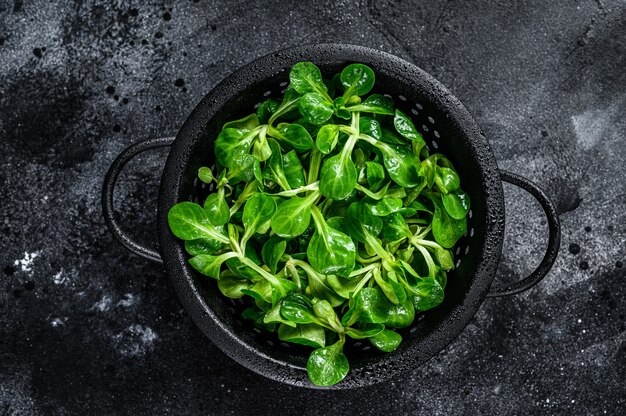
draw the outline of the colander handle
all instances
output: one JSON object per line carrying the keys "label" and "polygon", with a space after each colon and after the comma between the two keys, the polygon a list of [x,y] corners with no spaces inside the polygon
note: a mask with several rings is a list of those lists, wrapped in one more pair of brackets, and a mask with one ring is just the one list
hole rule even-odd
{"label": "colander handle", "polygon": [[125,165],[132,159],[139,154],[145,151],[157,148],[170,146],[175,138],[173,137],[165,137],[146,140],[129,146],[118,155],[111,165],[105,176],[103,186],[101,199],[104,218],[109,230],[115,239],[131,252],[147,259],[157,262],[162,263],[162,260],[158,252],[143,246],[131,239],[121,228],[115,218],[113,207],[113,193],[117,179]]}
{"label": "colander handle", "polygon": [[554,204],[542,189],[533,182],[523,177],[506,171],[500,171],[500,175],[502,180],[519,187],[530,193],[539,203],[543,209],[546,215],[548,223],[549,237],[547,250],[539,266],[527,277],[508,286],[502,287],[492,287],[486,297],[498,297],[512,295],[522,292],[529,289],[538,283],[547,275],[556,259],[559,249],[561,236],[560,223],[556,209]]}

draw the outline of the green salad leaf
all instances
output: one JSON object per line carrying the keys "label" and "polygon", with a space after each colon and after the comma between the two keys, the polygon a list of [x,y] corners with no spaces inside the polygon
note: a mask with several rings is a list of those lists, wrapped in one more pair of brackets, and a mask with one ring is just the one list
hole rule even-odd
{"label": "green salad leaf", "polygon": [[[361,63],[351,63],[337,73],[323,73],[313,62],[299,62],[291,68],[283,94],[262,98],[256,110],[241,108],[240,114],[247,116],[225,122],[214,140],[214,168],[209,159],[197,170],[197,178],[204,184],[202,192],[170,207],[167,218],[171,232],[181,241],[191,269],[199,279],[206,278],[225,297],[243,303],[241,317],[257,330],[273,334],[276,340],[299,345],[310,350],[306,367],[311,383],[322,387],[340,383],[351,369],[344,347],[358,340],[367,340],[376,349],[388,353],[401,347],[402,335],[395,331],[415,325],[416,316],[443,303],[450,270],[455,270],[454,249],[467,230],[470,219],[470,196],[462,189],[462,176],[451,163],[465,155],[431,153],[415,121],[383,91],[376,91],[375,70]],[[456,276],[450,275],[450,286],[454,285]]]}

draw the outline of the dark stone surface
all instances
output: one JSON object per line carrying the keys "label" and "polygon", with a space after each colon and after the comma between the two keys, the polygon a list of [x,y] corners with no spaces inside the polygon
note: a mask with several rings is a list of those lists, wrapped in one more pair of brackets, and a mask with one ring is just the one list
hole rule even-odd
{"label": "dark stone surface", "polygon": [[[0,209],[0,414],[261,414],[286,412],[302,414],[410,413],[439,414],[620,414],[626,404],[626,293],[624,259],[626,252],[626,186],[623,164],[626,147],[626,4],[622,1],[499,2],[317,1],[270,2],[192,1],[1,1],[0,6]],[[412,61],[442,81],[466,104],[486,133],[501,167],[541,183],[559,207],[563,229],[562,251],[553,271],[537,288],[516,297],[486,301],[471,324],[453,344],[427,364],[393,383],[355,391],[332,393],[286,387],[251,373],[226,357],[201,335],[178,303],[161,268],[127,253],[107,234],[98,200],[103,174],[117,153],[129,144],[155,136],[173,134],[201,97],[226,75],[252,59],[289,45],[338,40],[378,48]],[[538,263],[545,245],[545,223],[535,202],[518,190],[507,187],[507,235],[500,269],[503,279],[517,279]],[[154,241],[156,193],[164,151],[141,156],[123,175],[116,198],[124,225],[145,242]]]}

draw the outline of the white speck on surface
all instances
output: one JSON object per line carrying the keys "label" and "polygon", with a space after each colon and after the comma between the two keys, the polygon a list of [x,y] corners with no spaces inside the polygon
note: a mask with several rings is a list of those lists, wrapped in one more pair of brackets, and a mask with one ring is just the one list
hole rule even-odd
{"label": "white speck on surface", "polygon": [[19,260],[14,260],[14,266],[20,266],[22,272],[25,272],[31,274],[32,270],[32,266],[35,258],[36,258],[40,255],[41,251],[36,251],[29,253],[24,251],[24,258]]}
{"label": "white speck on surface", "polygon": [[113,336],[113,339],[116,344],[116,348],[121,355],[129,357],[141,356],[153,350],[158,336],[150,327],[138,324],[132,324],[122,332]]}
{"label": "white speck on surface", "polygon": [[112,303],[112,300],[110,296],[106,295],[104,295],[101,300],[97,302],[92,306],[92,310],[97,310],[101,312],[105,312],[109,310]]}
{"label": "white speck on surface", "polygon": [[54,327],[58,327],[64,325],[67,319],[68,318],[54,318],[51,322],[51,326]]}
{"label": "white speck on surface", "polygon": [[126,293],[125,295],[124,293],[124,298],[117,303],[118,306],[127,307],[129,307],[137,303],[137,299],[134,295],[130,293]]}
{"label": "white speck on surface", "polygon": [[579,319],[578,318],[577,323],[581,323],[582,321],[583,320]]}
{"label": "white speck on surface", "polygon": [[60,271],[56,273],[53,277],[53,282],[58,285],[59,284],[65,283],[68,279],[64,272],[62,268]]}

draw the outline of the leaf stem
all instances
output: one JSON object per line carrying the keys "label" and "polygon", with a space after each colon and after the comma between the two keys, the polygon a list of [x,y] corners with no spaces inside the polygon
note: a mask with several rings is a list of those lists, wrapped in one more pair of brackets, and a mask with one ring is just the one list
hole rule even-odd
{"label": "leaf stem", "polygon": [[258,190],[258,182],[254,179],[246,185],[242,192],[236,201],[230,209],[230,216],[232,217],[250,197],[253,191],[256,187]]}
{"label": "leaf stem", "polygon": [[301,282],[299,274],[297,270],[293,264],[289,259],[286,264],[286,268],[287,268],[294,282],[299,287],[297,288],[301,289]]}
{"label": "leaf stem", "polygon": [[325,236],[325,229],[326,223],[321,213],[316,205],[312,205],[311,208],[311,212],[316,230],[320,235]]}
{"label": "leaf stem", "polygon": [[359,125],[360,113],[356,112],[352,114],[351,125],[350,127],[351,133],[342,150],[341,154],[340,159],[342,163],[349,158],[355,146],[359,139]]}
{"label": "leaf stem", "polygon": [[378,256],[385,261],[392,262],[395,260],[393,256],[384,249],[377,239],[368,233],[366,237],[367,244],[371,247]]}
{"label": "leaf stem", "polygon": [[[405,219],[405,223],[408,224],[412,224],[425,225],[429,224],[428,221],[428,220],[420,218],[408,218],[410,219]],[[430,231],[430,227],[428,230]]]}
{"label": "leaf stem", "polygon": [[271,115],[268,121],[268,126],[272,127],[275,120],[279,117],[286,113],[297,106],[299,102],[301,97],[299,96],[294,99],[293,100],[286,103],[283,102],[276,112]]}
{"label": "leaf stem", "polygon": [[375,262],[380,261],[380,257],[377,255],[367,258],[362,258],[357,252],[356,256],[356,260],[363,264],[369,264]]}
{"label": "leaf stem", "polygon": [[237,253],[239,257],[245,257],[245,245],[243,251],[238,240],[239,235],[237,230],[234,225],[229,224],[228,229],[229,239],[228,244],[230,244],[231,250],[236,253]]}
{"label": "leaf stem", "polygon": [[221,242],[224,244],[229,244],[230,240],[225,236],[221,233],[216,230],[212,227],[211,226],[207,227],[200,225],[196,225],[196,227],[205,232],[209,237]]}
{"label": "leaf stem", "polygon": [[358,275],[366,273],[371,270],[380,266],[376,264],[372,264],[365,267],[355,270],[349,274],[349,278],[352,278],[358,276]]}
{"label": "leaf stem", "polygon": [[318,272],[313,269],[309,264],[301,260],[295,259],[292,258],[291,261],[294,266],[297,266],[303,269],[307,274],[307,275],[312,276],[319,279],[320,280],[318,276]]}
{"label": "leaf stem", "polygon": [[357,135],[350,135],[343,148],[341,154],[340,159],[342,163],[350,157],[351,153],[359,138]]}
{"label": "leaf stem", "polygon": [[393,149],[390,145],[374,138],[372,136],[362,133],[359,134],[359,139],[362,139],[366,141],[376,147],[382,149],[386,151],[392,151]]}
{"label": "leaf stem", "polygon": [[383,198],[386,193],[391,182],[387,182],[387,184],[381,189],[377,192],[375,192],[375,193],[358,183],[356,183],[355,188],[356,190],[361,192],[365,194],[367,196],[375,200],[379,200]]}
{"label": "leaf stem", "polygon": [[319,181],[317,181],[298,188],[282,191],[267,195],[274,196],[291,197],[303,192],[314,191],[319,190]]}
{"label": "leaf stem", "polygon": [[436,274],[436,270],[434,262],[430,254],[424,247],[420,245],[416,245],[416,247],[420,252],[423,256],[429,270],[429,276],[430,278],[434,278]]}
{"label": "leaf stem", "polygon": [[440,245],[433,241],[416,238],[412,238],[410,243],[412,243],[417,246],[417,245],[429,247],[436,249],[444,249]]}
{"label": "leaf stem", "polygon": [[321,194],[319,190],[315,190],[310,194],[304,198],[306,198],[306,202],[303,207],[309,208],[312,204],[313,206],[319,198],[320,198]]}
{"label": "leaf stem", "polygon": [[371,278],[374,274],[374,270],[377,268],[373,268],[368,271],[362,279],[355,287],[353,294],[359,292]]}
{"label": "leaf stem", "polygon": [[307,176],[307,184],[312,184],[318,181],[319,172],[321,164],[322,157],[322,153],[315,146],[311,151],[310,155],[310,159],[309,170]]}
{"label": "leaf stem", "polygon": [[243,256],[239,256],[239,260],[244,264],[254,270],[258,273],[264,278],[269,281],[270,284],[275,288],[282,288],[277,278],[273,275],[259,266],[247,257]]}

